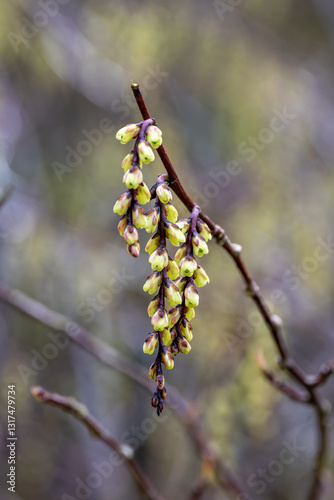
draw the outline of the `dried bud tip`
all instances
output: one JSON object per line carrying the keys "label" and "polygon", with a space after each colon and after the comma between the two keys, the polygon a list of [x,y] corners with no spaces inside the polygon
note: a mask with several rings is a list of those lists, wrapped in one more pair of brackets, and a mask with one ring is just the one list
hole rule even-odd
{"label": "dried bud tip", "polygon": [[157,375],[157,366],[155,362],[150,366],[150,367],[148,375],[149,379],[154,380],[156,379]]}
{"label": "dried bud tip", "polygon": [[242,246],[236,243],[235,243],[231,245],[231,247],[232,253],[234,257],[238,257],[241,254],[242,250]]}
{"label": "dried bud tip", "polygon": [[271,323],[275,325],[276,327],[281,328],[283,326],[283,322],[281,318],[277,315],[271,315]]}
{"label": "dried bud tip", "polygon": [[136,258],[139,256],[140,252],[140,246],[138,242],[136,242],[130,245],[127,245],[127,250],[128,254],[129,254]]}
{"label": "dried bud tip", "polygon": [[163,389],[163,388],[165,384],[165,378],[162,374],[158,374],[156,378],[157,384],[158,389]]}

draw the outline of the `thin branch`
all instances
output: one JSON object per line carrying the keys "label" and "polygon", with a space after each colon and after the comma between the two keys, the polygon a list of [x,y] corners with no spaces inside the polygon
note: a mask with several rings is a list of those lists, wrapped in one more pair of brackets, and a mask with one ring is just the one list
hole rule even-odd
{"label": "thin branch", "polygon": [[313,387],[317,387],[324,384],[328,379],[334,372],[334,359],[322,365],[318,374],[314,376],[310,379],[310,383]]}
{"label": "thin branch", "polygon": [[[139,364],[127,358],[74,321],[67,317],[50,309],[43,304],[33,299],[21,291],[13,289],[0,282],[0,300],[42,324],[56,331],[65,333],[69,339],[108,366],[113,368],[127,376],[146,389],[152,392],[152,381],[148,379],[146,370]],[[241,498],[245,493],[237,478],[225,465],[219,456],[213,443],[197,419],[196,414],[189,403],[185,401],[177,390],[169,385],[168,394],[166,401],[184,426],[188,433],[200,456],[211,463],[217,484],[225,491]]]}
{"label": "thin branch", "polygon": [[[306,389],[311,400],[307,402],[314,407],[317,416],[319,439],[319,445],[313,481],[308,500],[320,500],[324,492],[323,483],[321,478],[327,455],[327,427],[325,422],[328,409],[325,403],[315,392],[315,388],[312,384],[312,377],[307,376],[290,354],[282,333],[282,320],[271,312],[257,284],[253,279],[241,256],[242,247],[231,242],[224,230],[201,211],[199,215],[207,224],[212,231],[217,243],[224,248],[233,260],[245,283],[247,294],[252,298],[260,313],[272,337],[281,358],[279,365],[281,369],[285,370]],[[183,187],[162,144],[157,150],[161,160],[169,176],[170,186],[183,204],[191,211],[195,205]],[[131,87],[139,109],[144,120],[151,118],[137,83],[133,83]]]}
{"label": "thin branch", "polygon": [[111,435],[105,427],[100,423],[88,412],[87,408],[72,397],[65,397],[55,393],[50,393],[40,386],[31,387],[31,393],[39,403],[46,403],[57,407],[65,412],[70,414],[75,418],[83,423],[93,435],[105,443],[119,455],[123,458],[130,472],[141,489],[150,500],[163,500],[162,495],[158,492],[145,473],[133,460],[134,450],[128,445],[120,443],[114,438]]}
{"label": "thin branch", "polygon": [[312,399],[309,393],[301,391],[290,385],[288,383],[276,376],[276,374],[269,370],[267,366],[262,352],[258,352],[256,357],[256,361],[259,368],[264,377],[278,390],[283,393],[288,397],[293,400],[302,403],[311,403]]}

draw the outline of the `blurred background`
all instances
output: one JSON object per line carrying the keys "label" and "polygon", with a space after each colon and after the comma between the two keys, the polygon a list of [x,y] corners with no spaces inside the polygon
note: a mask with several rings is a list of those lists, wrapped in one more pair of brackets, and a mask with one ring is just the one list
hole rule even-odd
{"label": "blurred background", "polygon": [[[123,192],[121,160],[131,150],[114,139],[118,128],[141,119],[130,89],[131,81],[139,82],[150,111],[163,131],[164,145],[189,194],[215,222],[223,226],[232,240],[242,245],[245,260],[275,312],[284,318],[286,339],[293,355],[309,373],[334,356],[334,286],[333,182],[334,153],[334,6],[330,0],[231,1],[143,1],[13,0],[1,4],[0,29],[0,192],[2,198],[11,183],[16,187],[0,210],[1,280],[75,320],[123,354],[148,368],[152,360],[141,352],[143,341],[151,327],[145,310],[150,299],[141,289],[150,268],[144,250],[147,233],[140,234],[142,252],[137,261],[128,255],[116,229],[119,217],[111,212],[116,198]],[[118,466],[98,487],[77,491],[95,469],[93,464],[106,460],[111,451],[90,436],[82,425],[56,409],[38,404],[30,394],[30,386],[38,384],[49,390],[78,398],[120,441],[142,432],[135,458],[167,498],[187,499],[200,472],[200,461],[185,430],[172,414],[151,427],[142,422],[153,421],[150,394],[129,378],[105,367],[74,344],[58,347],[49,330],[2,304],[0,320],[1,434],[5,443],[7,383],[17,384],[18,473],[16,498],[20,500],[90,498],[96,500],[143,498],[124,465]],[[213,243],[201,263],[211,278],[211,285],[201,290],[191,354],[177,357],[175,369],[168,373],[167,386],[172,383],[193,405],[227,464],[236,472],[254,499],[303,500],[311,482],[316,444],[313,410],[283,398],[262,378],[254,359],[260,348],[273,369],[278,355],[252,302],[244,295],[243,284],[228,255]],[[158,159],[144,169],[145,182],[151,186],[164,168]],[[281,455],[298,444],[290,464],[281,464]],[[225,499],[224,493],[211,489],[203,499]],[[333,401],[334,387],[332,379],[321,391]],[[1,447],[1,471],[7,471],[7,448]],[[12,498],[2,477],[0,495],[3,500]],[[181,218],[187,211],[175,200]],[[334,469],[332,451],[329,466]]]}

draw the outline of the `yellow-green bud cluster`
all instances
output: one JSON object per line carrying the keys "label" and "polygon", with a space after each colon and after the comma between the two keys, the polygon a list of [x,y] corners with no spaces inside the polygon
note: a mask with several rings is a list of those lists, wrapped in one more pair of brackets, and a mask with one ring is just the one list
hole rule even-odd
{"label": "yellow-green bud cluster", "polygon": [[174,282],[182,296],[182,304],[169,311],[168,319],[171,332],[172,342],[169,349],[174,356],[179,352],[186,354],[192,349],[190,343],[193,337],[192,327],[190,321],[194,318],[195,314],[194,308],[198,306],[199,302],[199,297],[198,288],[206,285],[210,280],[203,268],[197,263],[194,255],[200,257],[208,252],[207,241],[212,238],[210,230],[207,225],[198,216],[199,208],[195,207],[191,215],[188,219],[182,219],[177,224],[179,228],[186,236],[186,242],[176,251],[175,260],[179,267],[180,277]]}
{"label": "yellow-green bud cluster", "polygon": [[[156,353],[156,357],[149,370],[149,378],[156,381],[157,387],[151,401],[159,416],[163,408],[163,402],[167,394],[162,366],[169,370],[174,367],[174,356],[180,352],[186,354],[190,353],[193,330],[190,321],[195,317],[195,308],[199,303],[198,288],[210,283],[204,268],[197,264],[196,258],[208,253],[207,241],[211,239],[210,229],[199,217],[199,207],[195,206],[189,218],[178,221],[178,212],[172,204],[172,193],[167,181],[168,175],[160,175],[155,185],[150,191],[143,180],[143,165],[152,162],[155,158],[154,150],[162,145],[162,133],[151,118],[139,123],[125,126],[117,132],[116,137],[123,145],[135,138],[134,149],[125,156],[122,162],[123,173],[123,182],[128,190],[117,199],[113,211],[122,216],[118,225],[118,231],[127,244],[127,251],[136,258],[139,254],[138,229],[145,228],[148,233],[153,233],[146,245],[145,249],[148,253],[152,272],[147,278],[143,290],[154,296],[147,309],[153,330],[146,338],[143,347],[144,353],[151,355]],[[167,240],[178,249],[173,260],[168,254]],[[151,195],[156,198],[154,207],[146,212],[142,207],[151,200]],[[167,300],[170,306],[169,312],[166,308]]]}
{"label": "yellow-green bud cluster", "polygon": [[172,369],[174,365],[174,357],[170,348],[174,340],[170,331],[171,319],[176,316],[172,309],[167,313],[166,304],[166,299],[174,310],[181,305],[182,299],[178,288],[174,282],[179,278],[179,265],[169,257],[166,246],[167,240],[171,241],[175,246],[185,242],[185,237],[183,233],[175,223],[178,216],[176,208],[171,204],[172,194],[170,189],[165,180],[167,176],[161,175],[158,179],[155,189],[156,201],[154,207],[147,212],[147,221],[146,230],[153,233],[145,248],[149,255],[149,261],[153,272],[148,277],[144,285],[143,289],[152,295],[157,293],[148,306],[148,311],[154,331],[145,341],[143,348],[145,353],[151,354],[158,348],[156,359],[149,369],[149,378],[157,380],[157,388],[152,399],[152,405],[156,408],[159,415],[163,408],[163,401],[167,394],[162,373],[162,364],[167,369]]}
{"label": "yellow-green bud cluster", "polygon": [[155,156],[152,148],[156,148],[160,146],[162,142],[162,133],[154,124],[154,119],[149,119],[137,124],[130,124],[122,128],[117,132],[116,137],[123,144],[127,144],[131,139],[136,139],[134,148],[130,153],[126,155],[122,162],[122,167],[124,171],[123,182],[128,189],[117,200],[113,208],[114,212],[123,216],[118,226],[118,230],[120,234],[127,243],[127,252],[136,258],[139,254],[140,250],[137,228],[144,228],[150,231],[156,222],[151,217],[147,215],[142,206],[149,202],[151,198],[151,194],[143,179],[142,165],[150,162],[154,160]]}

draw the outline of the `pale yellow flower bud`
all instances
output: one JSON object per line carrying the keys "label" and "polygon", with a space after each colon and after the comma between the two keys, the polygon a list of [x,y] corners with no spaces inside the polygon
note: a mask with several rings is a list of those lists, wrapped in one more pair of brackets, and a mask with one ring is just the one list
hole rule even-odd
{"label": "pale yellow flower bud", "polygon": [[157,272],[155,272],[148,276],[148,277],[143,287],[143,290],[148,292],[151,295],[155,293],[160,285],[161,285],[162,279],[161,273]]}
{"label": "pale yellow flower bud", "polygon": [[178,213],[176,209],[172,204],[168,203],[165,206],[165,211],[167,218],[170,222],[174,223],[176,222],[178,217]]}
{"label": "pale yellow flower bud", "polygon": [[130,245],[127,245],[127,252],[135,258],[139,256],[140,250],[140,246],[138,242],[136,242]]}
{"label": "pale yellow flower bud", "polygon": [[179,277],[179,268],[176,262],[169,258],[167,269],[167,276],[173,281]]}
{"label": "pale yellow flower bud", "polygon": [[194,273],[197,267],[197,263],[195,259],[191,256],[186,256],[180,261],[179,265],[180,269],[180,273],[182,277],[191,277]]}
{"label": "pale yellow flower bud", "polygon": [[123,177],[123,183],[130,189],[137,189],[140,184],[142,183],[143,179],[143,174],[141,169],[137,166],[133,166],[127,171],[125,173]]}
{"label": "pale yellow flower bud", "polygon": [[152,270],[159,271],[163,271],[161,270],[168,266],[168,255],[167,251],[165,247],[160,246],[150,255],[149,260],[150,265],[151,263]]}
{"label": "pale yellow flower bud", "polygon": [[126,155],[122,162],[122,167],[126,173],[131,167],[133,163],[133,159],[134,155],[133,153],[128,153],[130,154]]}
{"label": "pale yellow flower bud", "polygon": [[172,342],[173,341],[175,340],[177,336],[177,332],[175,328],[171,328],[170,330]]}
{"label": "pale yellow flower bud", "polygon": [[191,349],[191,345],[190,344],[187,340],[188,339],[182,338],[178,338],[178,348],[180,352],[184,354],[188,354],[189,353]]}
{"label": "pale yellow flower bud", "polygon": [[185,244],[178,249],[175,255],[174,259],[177,264],[179,264],[182,259],[187,255],[187,245]]}
{"label": "pale yellow flower bud", "polygon": [[199,295],[194,285],[190,284],[188,284],[186,288],[184,293],[185,297],[185,303],[187,307],[194,307],[198,306],[199,302]]}
{"label": "pale yellow flower bud", "polygon": [[180,229],[184,234],[188,231],[190,224],[190,223],[187,219],[183,218],[185,219],[180,219],[177,223],[177,224]]}
{"label": "pale yellow flower bud", "polygon": [[153,147],[156,149],[162,144],[162,134],[161,130],[157,127],[153,125],[150,125],[147,129],[145,136],[147,140],[151,145]]}
{"label": "pale yellow flower bud", "polygon": [[131,245],[137,241],[138,241],[138,234],[137,230],[133,225],[129,224],[125,227],[125,229],[123,235],[124,240],[130,245]]}
{"label": "pale yellow flower bud", "polygon": [[153,161],[154,161],[155,157],[154,153],[151,147],[147,141],[141,140],[138,145],[138,155],[140,160],[145,164],[147,164]]}
{"label": "pale yellow flower bud", "polygon": [[162,308],[158,308],[153,315],[151,319],[151,323],[155,330],[158,331],[163,331],[168,325],[168,318],[167,311]]}
{"label": "pale yellow flower bud", "polygon": [[150,318],[151,317],[152,317],[155,312],[158,308],[159,307],[160,299],[158,295],[149,303],[148,309],[147,307],[147,312]]}
{"label": "pale yellow flower bud", "polygon": [[199,234],[204,238],[206,242],[212,239],[212,235],[211,231],[206,223],[202,221],[198,221],[197,225]]}
{"label": "pale yellow flower bud", "polygon": [[119,196],[113,208],[113,212],[118,214],[120,215],[124,215],[126,211],[127,211],[131,204],[132,199],[131,192],[129,191]]}
{"label": "pale yellow flower bud", "polygon": [[195,254],[200,257],[208,253],[208,247],[203,237],[198,234],[196,234],[192,237],[192,241],[193,249]]}
{"label": "pale yellow flower bud", "polygon": [[164,386],[161,390],[161,398],[164,400],[165,399],[167,395],[167,391],[165,387]]}
{"label": "pale yellow flower bud", "polygon": [[160,218],[160,211],[159,207],[154,207],[147,212],[147,220],[146,231],[148,232],[152,232],[156,230],[158,222],[159,222]]}
{"label": "pale yellow flower bud", "polygon": [[195,309],[191,307],[186,307],[186,317],[190,322],[195,316]]}
{"label": "pale yellow flower bud", "polygon": [[190,323],[187,319],[183,318],[181,322],[180,323],[180,330],[183,336],[190,342],[193,338],[192,327]]}
{"label": "pale yellow flower bud", "polygon": [[150,366],[150,367],[148,375],[149,379],[154,380],[156,379],[157,375],[157,366],[155,362]]}
{"label": "pale yellow flower bud", "polygon": [[174,360],[173,356],[170,352],[166,350],[166,351],[162,353],[161,358],[163,363],[168,370],[173,369],[174,365]]}
{"label": "pale yellow flower bud", "polygon": [[170,223],[165,223],[165,231],[166,235],[170,241],[174,246],[179,246],[180,243],[184,243],[185,241],[185,237],[181,230],[180,230],[176,224]]}
{"label": "pale yellow flower bud", "polygon": [[162,374],[158,374],[156,378],[157,384],[158,389],[162,390],[165,384],[165,378]]}
{"label": "pale yellow flower bud", "polygon": [[180,293],[183,291],[187,283],[187,278],[183,277],[180,277],[174,281],[174,283],[177,287]]}
{"label": "pale yellow flower bud", "polygon": [[151,197],[150,191],[147,186],[143,181],[137,188],[136,190],[136,194],[137,200],[141,205],[145,205],[146,204],[150,201]]}
{"label": "pale yellow flower bud", "polygon": [[173,327],[178,321],[180,319],[182,311],[182,307],[178,306],[173,308],[168,312],[168,324],[169,328]]}
{"label": "pale yellow flower bud", "polygon": [[139,204],[136,204],[134,209],[132,213],[133,219],[133,224],[138,228],[146,228],[147,220],[146,214],[142,207],[139,206]]}
{"label": "pale yellow flower bud", "polygon": [[146,339],[143,345],[143,352],[146,354],[152,355],[157,347],[159,342],[156,333],[151,333]]}
{"label": "pale yellow flower bud", "polygon": [[140,130],[140,127],[135,124],[129,124],[118,131],[116,135],[116,139],[120,141],[123,144],[125,144],[138,135]]}
{"label": "pale yellow flower bud", "polygon": [[178,288],[173,283],[169,282],[166,282],[164,288],[164,293],[170,304],[173,307],[181,303],[182,301]]}
{"label": "pale yellow flower bud", "polygon": [[200,266],[199,265],[194,273],[194,280],[196,284],[198,287],[202,287],[209,283],[211,281],[210,280],[207,274],[204,269]]}
{"label": "pale yellow flower bud", "polygon": [[119,223],[117,228],[119,233],[123,238],[124,232],[124,231],[126,227],[128,220],[128,219],[127,215],[124,215],[119,222]]}
{"label": "pale yellow flower bud", "polygon": [[158,247],[160,244],[160,236],[158,232],[155,232],[150,238],[146,245],[145,250],[147,252],[151,255]]}
{"label": "pale yellow flower bud", "polygon": [[161,203],[166,204],[171,201],[172,197],[172,193],[170,189],[166,184],[162,183],[157,187],[156,192],[156,193]]}
{"label": "pale yellow flower bud", "polygon": [[162,340],[165,346],[169,347],[172,343],[171,333],[170,332],[167,328],[163,330],[162,335]]}

